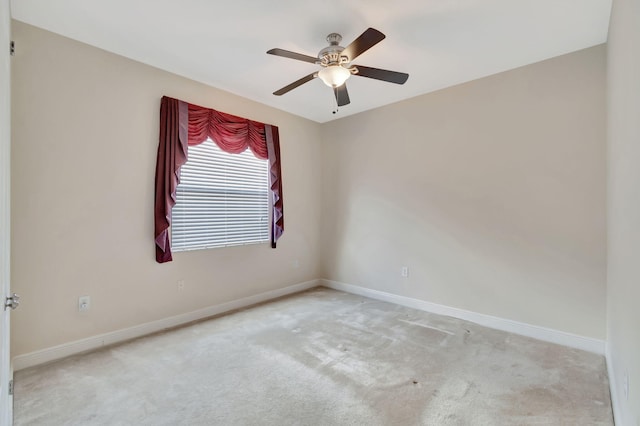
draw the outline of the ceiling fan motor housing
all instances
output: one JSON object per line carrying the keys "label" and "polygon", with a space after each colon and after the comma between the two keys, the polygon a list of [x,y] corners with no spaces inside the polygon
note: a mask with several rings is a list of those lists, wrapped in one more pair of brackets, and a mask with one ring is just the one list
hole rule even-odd
{"label": "ceiling fan motor housing", "polygon": [[345,56],[341,55],[342,51],[346,48],[339,46],[340,41],[342,40],[342,36],[337,33],[331,33],[325,38],[330,45],[321,50],[318,54],[319,64],[325,67],[333,65],[343,65],[349,63],[349,58]]}

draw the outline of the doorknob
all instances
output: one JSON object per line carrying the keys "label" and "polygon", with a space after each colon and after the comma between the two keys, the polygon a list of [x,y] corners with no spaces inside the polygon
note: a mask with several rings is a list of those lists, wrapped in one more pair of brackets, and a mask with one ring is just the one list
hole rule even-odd
{"label": "doorknob", "polygon": [[12,295],[6,298],[5,305],[5,311],[7,308],[11,308],[12,310],[16,309],[19,305],[19,301],[20,297],[18,294],[14,293]]}

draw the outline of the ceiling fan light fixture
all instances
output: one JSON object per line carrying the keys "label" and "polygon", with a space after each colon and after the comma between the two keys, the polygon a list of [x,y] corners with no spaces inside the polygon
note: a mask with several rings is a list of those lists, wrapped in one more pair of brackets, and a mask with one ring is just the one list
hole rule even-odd
{"label": "ceiling fan light fixture", "polygon": [[350,99],[345,82],[352,75],[398,84],[403,84],[408,80],[409,74],[352,64],[354,60],[384,39],[385,35],[379,31],[372,28],[369,28],[358,37],[345,48],[339,45],[342,38],[338,33],[332,33],[327,36],[327,41],[329,45],[321,50],[316,57],[277,48],[269,50],[267,54],[288,58],[315,64],[321,68],[274,92],[274,96],[280,96],[316,78],[320,78],[324,84],[332,88],[338,107],[349,105]]}
{"label": "ceiling fan light fixture", "polygon": [[344,84],[346,80],[350,77],[351,73],[349,70],[339,65],[331,65],[321,69],[318,73],[318,77],[328,86],[334,88],[338,87]]}

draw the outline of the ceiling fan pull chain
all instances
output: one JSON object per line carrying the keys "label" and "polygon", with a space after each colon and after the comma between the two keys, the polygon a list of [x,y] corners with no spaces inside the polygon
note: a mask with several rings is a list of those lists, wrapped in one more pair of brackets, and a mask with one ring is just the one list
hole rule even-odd
{"label": "ceiling fan pull chain", "polygon": [[333,96],[331,96],[332,100],[331,108],[332,110],[332,114],[334,114],[334,115],[338,112],[339,108],[337,97],[335,95],[335,91]]}

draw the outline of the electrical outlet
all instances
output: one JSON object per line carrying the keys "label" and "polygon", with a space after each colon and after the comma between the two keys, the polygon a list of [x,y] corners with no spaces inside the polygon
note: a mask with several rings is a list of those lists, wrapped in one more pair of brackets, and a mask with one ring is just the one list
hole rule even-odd
{"label": "electrical outlet", "polygon": [[293,270],[294,269],[298,269],[299,267],[299,259],[295,259],[292,263]]}
{"label": "electrical outlet", "polygon": [[183,280],[178,280],[177,283],[177,287],[178,291],[184,291],[185,285],[185,281]]}
{"label": "electrical outlet", "polygon": [[78,311],[81,312],[85,312],[90,310],[91,303],[90,296],[80,296],[78,300]]}
{"label": "electrical outlet", "polygon": [[407,266],[402,266],[401,271],[401,276],[406,278],[407,276],[408,278],[409,271]]}

